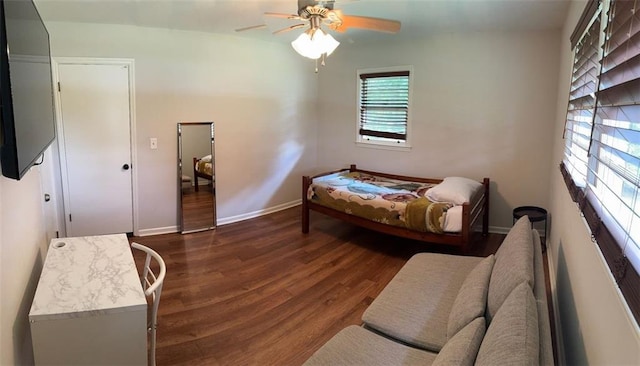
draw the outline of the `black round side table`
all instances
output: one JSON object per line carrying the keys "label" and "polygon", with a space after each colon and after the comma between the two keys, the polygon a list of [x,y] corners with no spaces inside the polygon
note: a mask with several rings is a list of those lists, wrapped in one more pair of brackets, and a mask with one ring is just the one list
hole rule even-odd
{"label": "black round side table", "polygon": [[542,243],[542,252],[546,251],[547,224],[547,211],[542,208],[534,206],[522,206],[516,207],[513,211],[513,222],[515,223],[517,220],[526,215],[528,216],[531,223],[532,230],[535,222],[539,222],[544,221],[544,240]]}

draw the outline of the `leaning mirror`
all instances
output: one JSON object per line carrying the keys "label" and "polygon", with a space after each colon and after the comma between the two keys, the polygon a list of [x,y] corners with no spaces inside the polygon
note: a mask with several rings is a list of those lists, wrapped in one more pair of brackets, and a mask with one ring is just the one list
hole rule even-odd
{"label": "leaning mirror", "polygon": [[178,178],[181,233],[187,233],[213,229],[216,225],[215,192],[215,153],[214,122],[182,122],[177,124],[178,146]]}

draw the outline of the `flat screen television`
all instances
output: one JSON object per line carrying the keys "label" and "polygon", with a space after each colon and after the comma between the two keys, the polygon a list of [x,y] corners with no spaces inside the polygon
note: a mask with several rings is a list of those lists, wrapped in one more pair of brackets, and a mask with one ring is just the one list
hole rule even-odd
{"label": "flat screen television", "polygon": [[40,158],[49,145],[53,142],[56,136],[49,37],[48,32],[32,0],[0,0],[0,112],[1,135],[0,160],[2,167],[2,174],[7,177],[19,180]]}

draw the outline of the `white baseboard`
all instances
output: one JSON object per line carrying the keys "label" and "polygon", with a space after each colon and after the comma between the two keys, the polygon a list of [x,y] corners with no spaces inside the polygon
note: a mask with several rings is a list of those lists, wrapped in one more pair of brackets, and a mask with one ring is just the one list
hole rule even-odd
{"label": "white baseboard", "polygon": [[[298,199],[293,201],[271,207],[265,209],[259,210],[244,214],[222,218],[218,218],[217,225],[220,226],[254,218],[273,213],[297,206],[301,205],[302,200]],[[171,226],[155,228],[142,229],[133,235],[137,236],[146,236],[157,235],[180,232],[180,228],[177,224],[176,226]]]}
{"label": "white baseboard", "polygon": [[301,205],[302,201],[303,200],[300,199],[282,204],[268,208],[251,212],[249,213],[233,216],[222,218],[218,218],[217,225],[220,226],[237,222],[249,219],[254,218],[273,213],[297,206]]}
{"label": "white baseboard", "polygon": [[493,226],[489,226],[489,228],[488,228],[490,233],[503,234],[507,234],[510,230],[512,228],[508,227],[503,227]]}
{"label": "white baseboard", "polygon": [[136,236],[141,236],[139,237],[145,236],[158,235],[171,233],[175,233],[180,231],[179,226],[175,225],[175,226],[162,227],[158,228],[142,229],[140,230],[136,233],[133,234]]}

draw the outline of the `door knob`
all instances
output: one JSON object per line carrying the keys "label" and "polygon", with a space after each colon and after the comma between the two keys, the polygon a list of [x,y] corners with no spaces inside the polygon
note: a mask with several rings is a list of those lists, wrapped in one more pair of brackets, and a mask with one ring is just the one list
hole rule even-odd
{"label": "door knob", "polygon": [[128,170],[130,168],[129,164],[124,164],[122,167],[123,170]]}

